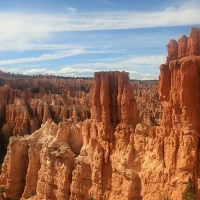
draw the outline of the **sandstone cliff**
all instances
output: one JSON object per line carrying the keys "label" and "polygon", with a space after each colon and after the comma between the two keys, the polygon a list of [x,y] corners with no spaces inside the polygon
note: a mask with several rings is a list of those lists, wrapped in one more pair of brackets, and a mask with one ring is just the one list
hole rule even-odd
{"label": "sandstone cliff", "polygon": [[[90,90],[94,79],[78,79],[47,76],[28,76],[16,75],[0,71],[2,81],[0,84],[8,84],[0,88],[1,93],[0,106],[0,130],[3,125],[3,132],[14,134],[18,134],[22,135],[26,134],[30,134],[39,128],[48,118],[52,118],[58,124],[63,118],[70,119],[75,122],[81,121],[90,118],[90,109],[91,107],[88,93]],[[157,97],[157,81],[132,81],[133,87],[141,122],[145,123],[151,126],[156,125],[160,125],[162,113],[162,110],[160,102]],[[24,116],[21,112],[27,112]]]}
{"label": "sandstone cliff", "polygon": [[137,111],[136,102],[133,95],[133,89],[128,77],[128,73],[124,72],[101,72],[94,75],[95,78],[93,87],[91,91],[91,101],[92,107],[91,114],[91,120],[86,120],[83,125],[83,130],[82,134],[83,138],[83,146],[79,156],[75,160],[75,167],[72,174],[71,195],[70,199],[87,199],[91,197],[95,199],[112,199],[114,198],[119,199],[136,197],[141,194],[133,194],[136,196],[131,196],[132,184],[123,186],[123,182],[126,178],[123,177],[120,163],[126,153],[126,148],[130,140],[130,136],[134,131],[135,126],[139,119]]}
{"label": "sandstone cliff", "polygon": [[64,89],[61,95],[59,94],[55,94],[47,93],[42,87],[37,95],[29,91],[31,90],[22,90],[12,89],[10,86],[6,85],[0,88],[2,97],[0,100],[0,129],[2,126],[2,131],[8,133],[16,135],[21,135],[30,134],[37,130],[48,118],[52,118],[57,124],[64,119],[70,119],[74,122],[84,121],[85,119],[90,118],[90,109],[89,94],[81,90],[72,90],[73,86]]}
{"label": "sandstone cliff", "polygon": [[73,169],[74,161],[74,157],[79,154],[82,143],[81,131],[82,127],[81,123],[77,124],[73,124],[72,122],[67,120],[63,121],[58,125],[49,118],[42,127],[31,135],[19,136],[11,136],[7,154],[4,160],[0,181],[3,184],[7,186],[9,195],[14,199],[27,199],[35,195],[35,198],[40,199],[69,199],[70,193],[69,189],[71,181],[71,173]]}

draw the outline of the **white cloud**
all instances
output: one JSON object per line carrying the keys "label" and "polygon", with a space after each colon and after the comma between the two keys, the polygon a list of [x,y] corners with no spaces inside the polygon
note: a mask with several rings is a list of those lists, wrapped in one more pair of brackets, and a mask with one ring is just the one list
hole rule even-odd
{"label": "white cloud", "polygon": [[[54,53],[48,54],[43,54],[37,57],[32,57],[22,58],[7,60],[0,60],[0,66],[7,65],[11,65],[25,63],[29,63],[42,61],[53,60],[57,59],[64,58],[81,54],[85,53],[90,54],[101,54],[117,52],[122,52],[120,51],[109,51],[101,50],[103,51],[98,51],[92,50],[94,51],[84,49],[83,47],[79,47],[79,49],[71,49],[58,51]],[[110,60],[116,60],[116,58],[114,58]]]}
{"label": "white cloud", "polygon": [[[154,12],[98,12],[90,13],[62,14],[36,14],[14,13],[0,13],[0,18],[5,20],[0,20],[0,32],[6,40],[13,36],[12,35],[28,33],[30,38],[41,37],[46,36],[49,32],[70,31],[102,30],[120,29],[139,28],[149,27],[172,26],[179,26],[183,25],[200,24],[200,20],[199,16],[200,8],[199,3],[193,5],[187,3],[183,5],[178,8],[166,8],[166,10]],[[69,7],[68,10],[75,10]]]}
{"label": "white cloud", "polygon": [[48,70],[44,68],[45,69],[33,69],[27,70],[22,74],[38,74],[39,73],[46,74],[46,73]]}
{"label": "white cloud", "polygon": [[131,58],[126,60],[125,62],[124,60],[124,64],[141,64],[154,65],[158,65],[164,62],[165,62],[166,56],[162,55],[152,55],[148,56],[135,56]]}
{"label": "white cloud", "polygon": [[86,76],[90,76],[92,77],[94,72],[100,70],[96,70],[87,68],[86,69],[80,68],[69,67],[65,67],[59,70],[49,70],[45,68],[43,69],[38,69],[38,68],[27,70],[24,71],[23,74],[49,74],[63,76],[79,76],[81,77]]}
{"label": "white cloud", "polygon": [[[63,44],[56,44],[56,41],[63,41],[56,35],[66,31],[80,31],[103,30],[125,29],[140,28],[189,25],[200,24],[200,20],[199,16],[200,10],[200,3],[195,2],[195,4],[190,1],[178,7],[169,7],[162,11],[150,12],[100,12],[80,13],[74,8],[70,7],[66,8],[68,12],[64,14],[43,14],[4,12],[0,12],[0,25],[0,51],[19,50],[23,51],[28,50],[50,50],[54,53],[43,54],[37,57],[32,57],[4,60],[0,60],[0,66],[8,66],[12,67],[9,71],[14,71],[21,64],[62,58],[85,53],[89,54],[96,53],[105,53],[109,51],[102,51],[101,40],[98,44],[99,52],[94,46],[95,51],[92,51],[85,47]],[[21,71],[21,73],[44,73],[62,75],[93,76],[93,72],[99,70],[118,70],[123,69],[130,72],[132,78],[137,77],[141,79],[155,78],[157,76],[159,65],[165,62],[165,56],[161,55],[156,56],[133,56],[125,60],[115,58],[111,59],[103,60],[92,63],[82,63],[65,66],[59,70],[48,70],[43,65],[41,70],[36,66],[31,69],[29,68],[30,64],[25,65],[31,70]],[[143,43],[145,38],[142,36],[138,39],[138,43]],[[149,74],[143,73],[142,70],[149,71],[151,72]],[[113,46],[106,48],[111,50]],[[117,41],[118,45],[121,41]],[[93,45],[93,43],[89,43],[89,45]],[[51,41],[52,37],[55,40]],[[125,37],[124,40],[128,41]]]}
{"label": "white cloud", "polygon": [[[81,77],[86,76],[93,77],[93,73],[96,71],[114,71],[116,70],[121,71],[122,69],[130,73],[130,77],[136,79],[157,79],[158,77],[159,66],[160,64],[165,62],[165,56],[160,55],[156,56],[152,55],[154,56],[137,56],[124,60],[119,60],[111,59],[106,62],[85,63],[81,63],[59,67],[61,69],[57,70],[49,70],[45,68],[41,69],[36,68],[24,71],[21,73],[28,74],[39,74],[37,73],[46,74],[50,74],[64,76],[77,76]],[[149,59],[149,63],[147,65],[147,63],[148,58]],[[150,73],[145,73],[148,71]]]}
{"label": "white cloud", "polygon": [[36,41],[22,41],[18,40],[6,43],[2,41],[1,42],[1,37],[0,40],[0,44],[3,44],[1,45],[0,46],[0,51],[7,51],[14,50],[21,51],[38,50],[63,50],[76,49],[83,48],[82,46],[67,44],[63,44],[49,43],[51,44],[45,43],[39,43]]}
{"label": "white cloud", "polygon": [[13,68],[9,69],[9,72],[18,72],[19,70],[19,68]]}
{"label": "white cloud", "polygon": [[[24,71],[23,74],[27,75],[30,74],[48,74],[60,76],[67,76],[84,77],[93,77],[94,72],[101,71],[97,69],[92,69],[88,68],[86,69],[78,68],[66,67],[64,68],[56,71],[52,70],[44,69],[33,69]],[[153,74],[149,73],[145,73],[139,72],[132,70],[125,70],[131,75],[129,75],[131,79],[146,80],[155,79],[153,80],[158,79],[158,75]],[[107,69],[103,71],[114,71],[112,70]],[[119,70],[115,69],[118,71],[122,71],[123,70]]]}
{"label": "white cloud", "polygon": [[71,12],[75,12],[77,9],[72,7],[68,7],[67,10],[67,11]]}
{"label": "white cloud", "polygon": [[62,49],[62,45],[51,44],[47,44],[45,39],[51,38],[56,32],[73,31],[107,30],[141,28],[173,26],[178,26],[200,24],[200,20],[199,16],[200,10],[200,3],[191,1],[193,2],[187,2],[177,8],[173,7],[169,7],[162,11],[150,12],[130,12],[125,11],[117,12],[95,12],[85,13],[77,12],[75,8],[69,7],[66,9],[71,12],[60,14],[49,14],[41,13],[43,14],[7,12],[0,12],[0,22],[0,51],[16,50],[45,49],[49,45],[56,48],[60,46]]}
{"label": "white cloud", "polygon": [[10,60],[2,60],[0,61],[0,65],[11,65],[15,64],[26,63],[42,61],[58,59],[67,57],[77,55],[82,53],[85,51],[82,49],[74,49],[66,51],[61,51],[56,53],[50,54],[42,54],[41,56],[37,57],[32,57],[22,58]]}

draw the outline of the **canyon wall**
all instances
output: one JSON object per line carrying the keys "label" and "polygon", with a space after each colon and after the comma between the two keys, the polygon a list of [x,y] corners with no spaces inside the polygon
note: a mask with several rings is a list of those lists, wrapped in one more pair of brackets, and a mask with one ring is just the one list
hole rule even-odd
{"label": "canyon wall", "polygon": [[158,85],[156,80],[150,80],[146,81],[136,81],[132,82],[134,90],[134,95],[136,100],[137,106],[137,108],[139,112],[139,116],[140,122],[150,126],[156,126],[161,125],[162,117],[162,106],[160,101],[159,98],[157,88],[158,90]]}
{"label": "canyon wall", "polygon": [[[18,75],[12,75],[8,73],[4,73],[0,71],[0,74],[4,84],[10,84],[0,87],[1,96],[0,103],[0,129],[7,135],[20,135],[31,134],[41,126],[48,118],[52,118],[57,124],[63,119],[70,119],[75,122],[82,121],[89,118],[91,114],[90,112],[91,106],[89,98],[89,93],[93,79],[76,79],[70,78],[66,79],[47,77],[45,76],[42,78],[34,76],[32,77],[25,77]],[[158,98],[157,89],[157,81],[132,81],[134,92],[140,117],[140,121],[151,126],[161,124],[162,111],[161,104]]]}
{"label": "canyon wall", "polygon": [[42,125],[40,124],[45,123],[48,118],[52,118],[57,124],[63,119],[70,119],[74,122],[84,121],[85,119],[90,118],[90,107],[89,94],[83,91],[81,88],[77,87],[75,91],[74,86],[68,87],[62,90],[62,94],[57,94],[47,93],[43,87],[38,93],[32,93],[30,89],[24,90],[13,89],[7,85],[2,86],[0,89],[2,96],[0,100],[0,113],[1,121],[0,128],[1,126],[4,133],[8,133],[12,135],[21,135],[30,134],[37,130]]}
{"label": "canyon wall", "polygon": [[71,195],[70,199],[88,199],[92,197],[95,199],[125,199],[139,196],[138,192],[133,194],[131,190],[135,187],[135,183],[132,184],[132,180],[127,186],[127,176],[134,176],[131,171],[127,172],[122,170],[121,162],[125,159],[123,155],[126,155],[126,148],[130,141],[130,136],[134,131],[134,129],[139,120],[139,115],[138,117],[136,102],[134,98],[132,84],[131,86],[127,72],[100,72],[94,74],[94,84],[91,93],[92,114],[90,120],[86,120],[83,124],[83,129],[82,133],[83,139],[83,146],[79,156],[75,158],[75,165],[72,174]]}
{"label": "canyon wall", "polygon": [[69,199],[70,193],[71,175],[74,164],[74,157],[78,155],[82,146],[82,135],[81,137],[82,124],[80,123],[75,124],[69,120],[64,120],[58,125],[49,118],[41,127],[41,128],[30,135],[20,136],[11,136],[6,157],[2,166],[2,172],[0,178],[0,182],[8,188],[9,195],[14,199],[28,199],[32,197],[36,199]]}

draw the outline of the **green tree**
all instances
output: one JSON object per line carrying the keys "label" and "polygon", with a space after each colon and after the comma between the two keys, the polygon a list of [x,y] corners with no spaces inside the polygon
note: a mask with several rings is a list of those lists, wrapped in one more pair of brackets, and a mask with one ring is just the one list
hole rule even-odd
{"label": "green tree", "polygon": [[9,197],[7,189],[5,186],[1,186],[0,189],[0,198],[3,200],[13,200]]}
{"label": "green tree", "polygon": [[188,179],[187,186],[183,194],[183,200],[195,200],[196,198],[193,188],[192,181],[191,177],[189,178]]}
{"label": "green tree", "polygon": [[161,199],[163,200],[169,200],[171,199],[167,196],[166,196]]}

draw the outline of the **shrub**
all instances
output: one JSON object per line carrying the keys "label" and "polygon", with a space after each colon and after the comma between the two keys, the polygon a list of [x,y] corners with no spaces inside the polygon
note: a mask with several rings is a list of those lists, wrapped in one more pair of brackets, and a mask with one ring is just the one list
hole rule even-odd
{"label": "shrub", "polygon": [[186,189],[185,190],[183,194],[183,200],[195,200],[196,198],[193,188],[192,183],[192,181],[191,176],[188,180]]}
{"label": "shrub", "polygon": [[169,200],[171,199],[167,196],[166,196],[161,199],[163,200]]}
{"label": "shrub", "polygon": [[9,197],[7,189],[5,186],[1,186],[0,189],[0,196],[2,199],[3,200],[13,200]]}

